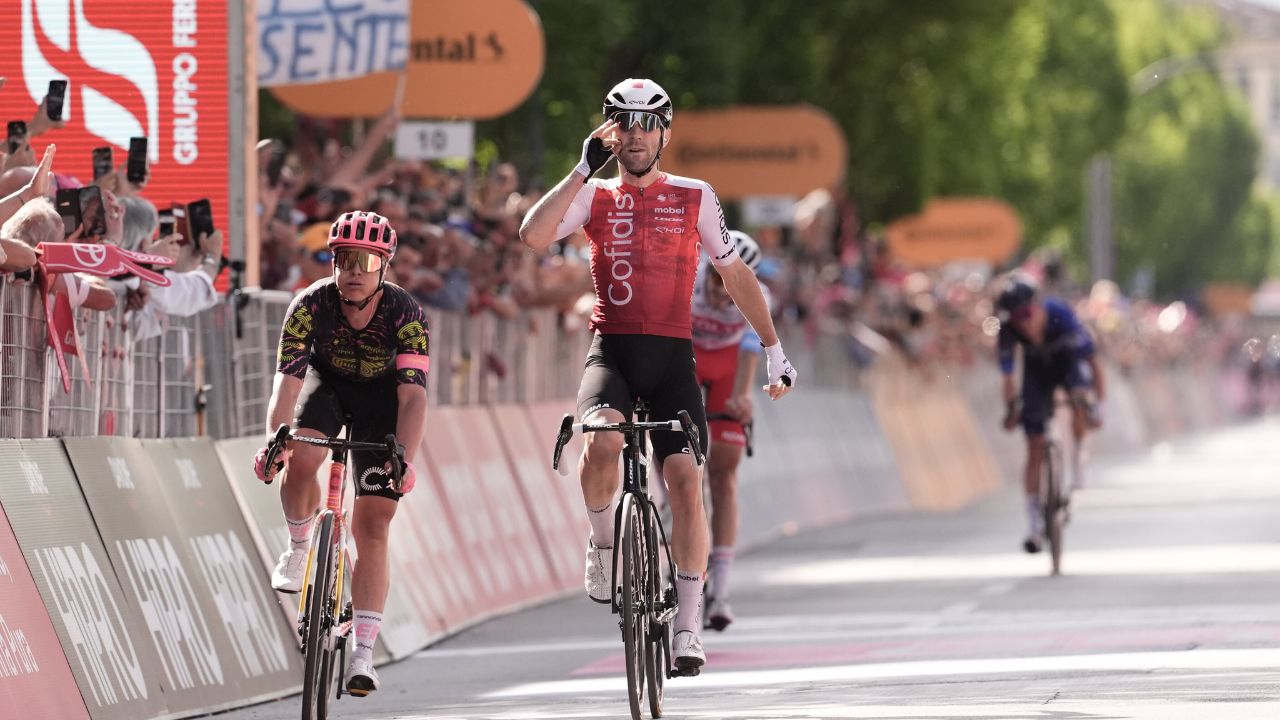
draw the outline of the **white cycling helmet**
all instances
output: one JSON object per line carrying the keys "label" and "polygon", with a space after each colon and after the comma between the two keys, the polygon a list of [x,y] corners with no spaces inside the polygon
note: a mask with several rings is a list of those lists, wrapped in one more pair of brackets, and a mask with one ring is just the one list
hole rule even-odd
{"label": "white cycling helmet", "polygon": [[757,271],[763,256],[758,244],[754,239],[744,232],[730,229],[729,234],[734,241],[739,256],[753,273]]}
{"label": "white cycling helmet", "polygon": [[615,113],[632,111],[647,112],[658,115],[662,122],[663,127],[670,127],[673,111],[671,99],[662,87],[650,79],[639,79],[629,78],[617,84],[607,93],[603,103],[603,114],[607,120]]}

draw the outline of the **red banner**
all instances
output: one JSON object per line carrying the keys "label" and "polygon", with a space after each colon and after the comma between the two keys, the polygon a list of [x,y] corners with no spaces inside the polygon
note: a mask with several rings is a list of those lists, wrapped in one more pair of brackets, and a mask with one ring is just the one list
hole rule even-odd
{"label": "red banner", "polygon": [[209,0],[16,0],[0,27],[0,75],[8,79],[2,95],[10,119],[30,120],[53,79],[69,80],[63,113],[66,126],[33,139],[37,159],[49,142],[58,146],[54,172],[73,176],[86,183],[92,180],[92,149],[110,145],[116,167],[125,162],[131,136],[147,136],[150,176],[143,195],[158,205],[210,198],[217,227],[227,228],[229,175],[227,47],[227,2]]}

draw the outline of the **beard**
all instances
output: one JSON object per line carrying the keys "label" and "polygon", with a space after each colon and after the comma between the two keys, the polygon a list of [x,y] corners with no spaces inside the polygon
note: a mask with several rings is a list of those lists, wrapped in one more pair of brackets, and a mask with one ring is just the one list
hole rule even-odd
{"label": "beard", "polygon": [[618,155],[618,161],[620,166],[629,173],[634,175],[649,168],[654,159],[654,153],[650,152],[646,152],[638,154],[634,154],[624,151]]}

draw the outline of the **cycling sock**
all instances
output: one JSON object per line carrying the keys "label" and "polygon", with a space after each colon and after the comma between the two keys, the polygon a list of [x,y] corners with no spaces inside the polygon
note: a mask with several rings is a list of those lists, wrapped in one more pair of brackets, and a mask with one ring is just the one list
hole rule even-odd
{"label": "cycling sock", "polygon": [[354,625],[353,629],[354,643],[353,655],[363,655],[366,659],[371,658],[375,642],[378,635],[383,617],[381,613],[361,610],[356,610],[354,614]]}
{"label": "cycling sock", "polygon": [[286,521],[290,538],[291,549],[296,550],[306,549],[310,544],[310,539],[311,525],[315,516],[309,516],[302,520],[293,520],[286,517]]}
{"label": "cycling sock", "polygon": [[689,574],[678,570],[676,576],[677,595],[679,607],[674,622],[674,629],[676,633],[688,630],[697,633],[701,626],[701,619],[705,573]]}
{"label": "cycling sock", "polygon": [[592,529],[592,543],[598,548],[611,548],[614,536],[614,520],[613,503],[612,501],[599,508],[587,508],[590,525]]}
{"label": "cycling sock", "polygon": [[1085,469],[1088,458],[1088,453],[1083,440],[1078,440],[1073,446],[1071,454],[1072,472],[1072,490],[1083,488],[1085,485]]}
{"label": "cycling sock", "polygon": [[1037,536],[1043,533],[1041,527],[1042,521],[1040,503],[1037,495],[1026,495],[1025,500],[1027,514],[1029,525],[1030,535]]}
{"label": "cycling sock", "polygon": [[732,546],[717,545],[712,547],[708,571],[709,591],[717,600],[727,600],[729,596],[729,581],[731,567],[735,556],[735,552]]}

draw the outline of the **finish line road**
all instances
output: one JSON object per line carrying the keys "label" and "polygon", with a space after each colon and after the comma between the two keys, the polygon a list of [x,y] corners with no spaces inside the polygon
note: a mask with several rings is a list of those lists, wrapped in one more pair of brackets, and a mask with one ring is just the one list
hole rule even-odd
{"label": "finish line road", "polygon": [[[708,667],[700,677],[667,682],[668,718],[991,720],[1050,719],[1111,720],[1259,720],[1280,718],[1280,481],[1273,458],[1280,422],[1268,420],[1156,449],[1144,458],[1092,468],[1089,488],[1075,496],[1062,577],[1049,578],[1047,558],[1019,552],[1025,522],[1018,494],[1007,491],[960,513],[879,518],[790,537],[739,558],[734,570],[733,606],[740,620],[722,634],[706,631]],[[603,606],[575,597],[478,626],[381,672],[383,690],[366,699],[342,698],[332,718],[471,720],[609,719],[628,717],[621,642],[616,621]],[[235,720],[283,720],[300,714],[296,697],[222,715]]]}

